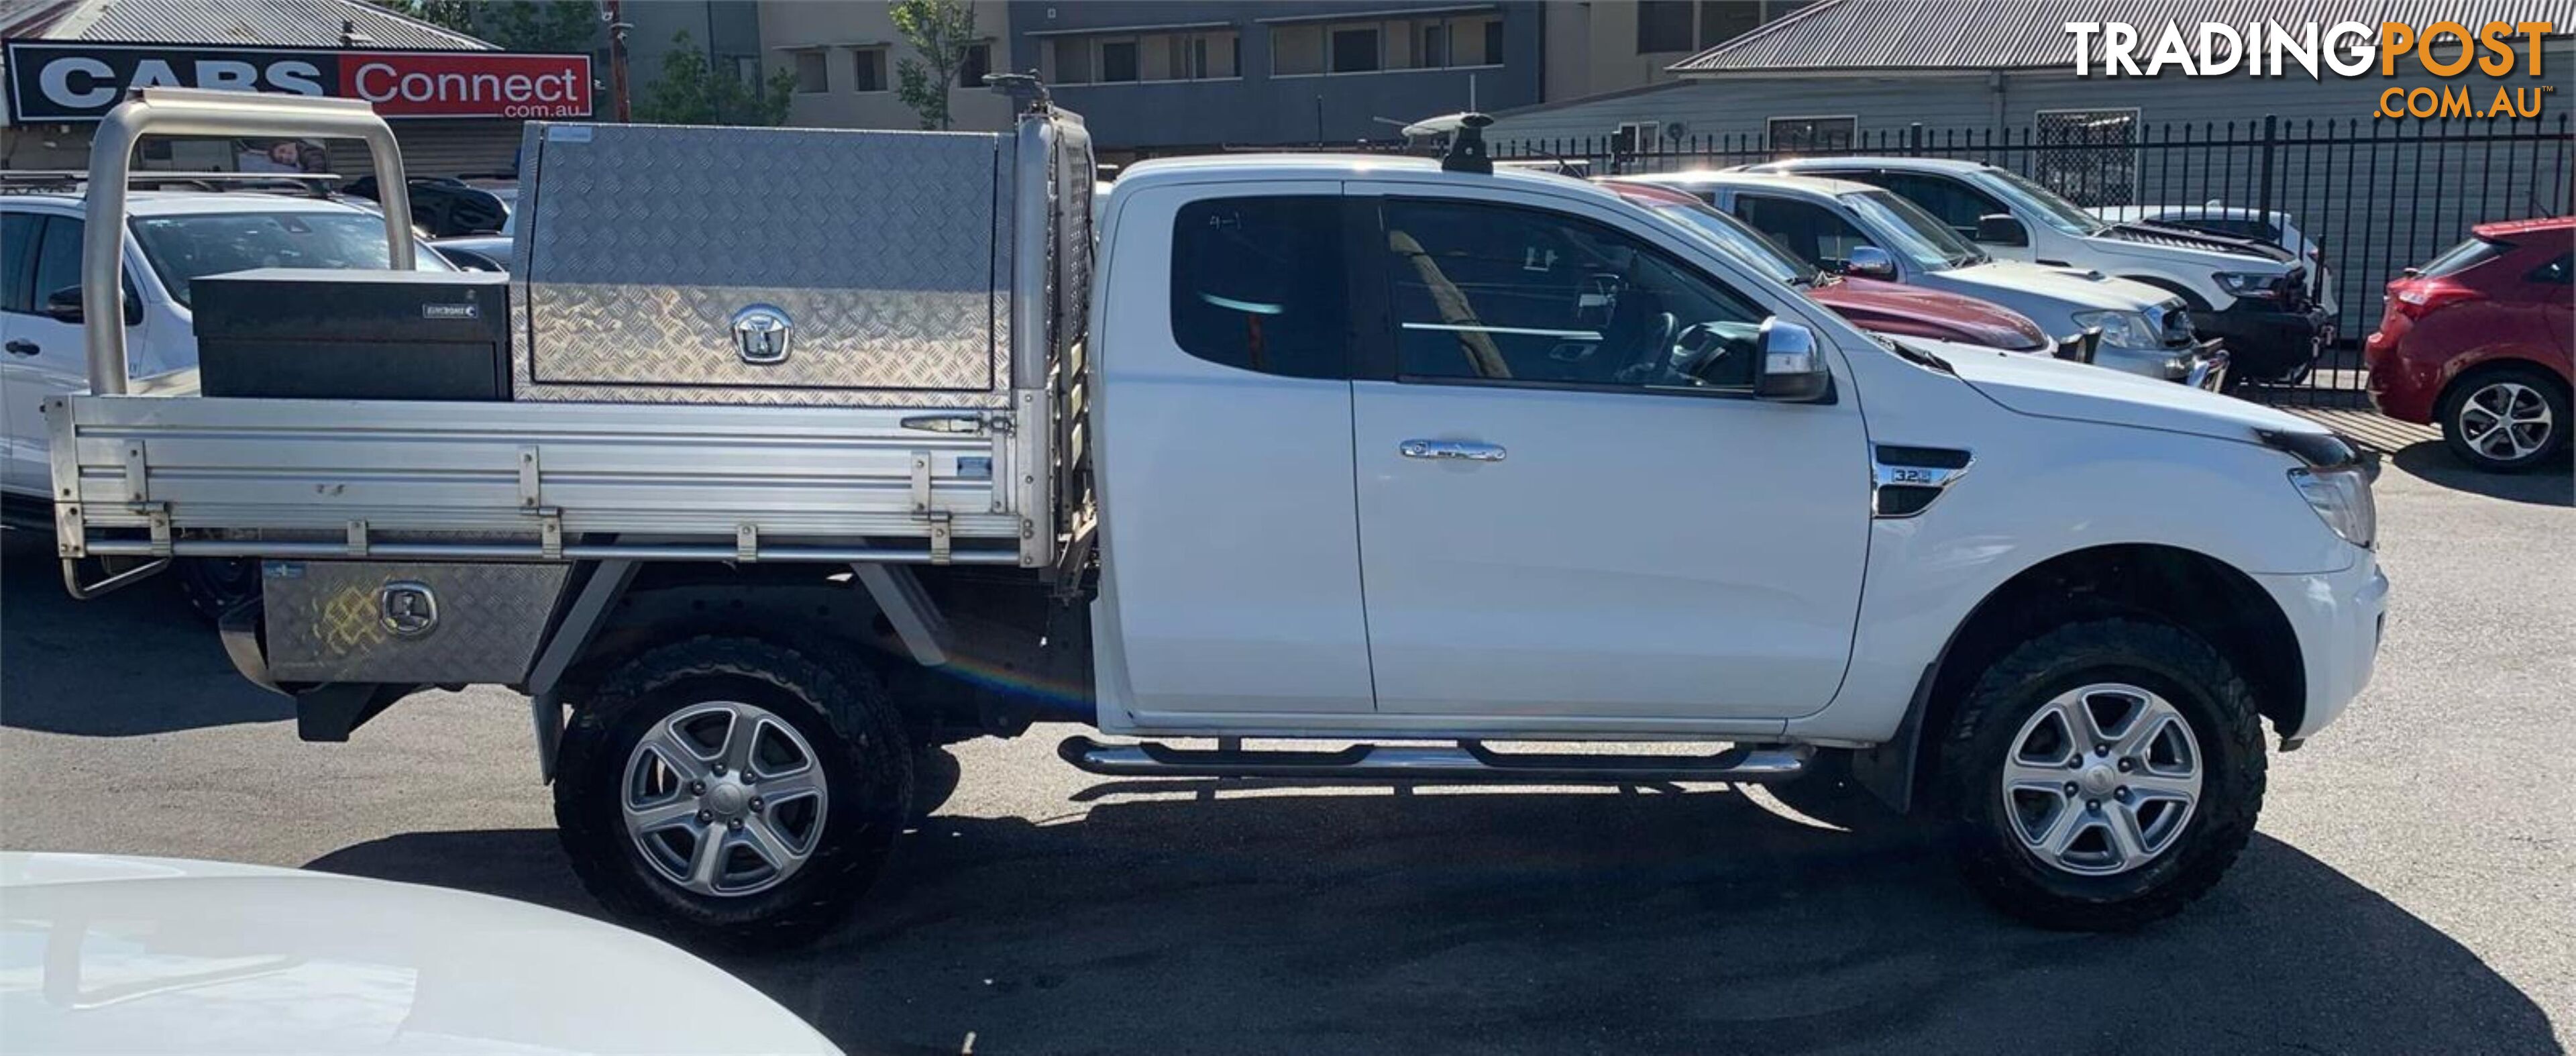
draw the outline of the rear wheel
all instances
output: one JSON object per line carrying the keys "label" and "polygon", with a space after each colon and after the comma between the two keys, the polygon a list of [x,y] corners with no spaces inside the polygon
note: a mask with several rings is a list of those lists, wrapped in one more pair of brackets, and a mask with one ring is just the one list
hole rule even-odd
{"label": "rear wheel", "polygon": [[912,784],[910,753],[893,707],[873,677],[861,666],[823,662],[788,648],[746,639],[698,638],[646,652],[611,672],[567,728],[555,790],[560,835],[577,873],[595,896],[617,913],[644,919],[678,938],[768,949],[811,941],[844,915],[881,870],[906,819]]}
{"label": "rear wheel", "polygon": [[2214,886],[2249,841],[2264,792],[2266,761],[2252,692],[2221,654],[2197,637],[2165,624],[2109,618],[2069,625],[2030,640],[1996,660],[1968,693],[1942,746],[1939,775],[1945,814],[1955,827],[1959,862],[1970,884],[2001,910],[2043,927],[2062,930],[2121,931],[2173,914]]}
{"label": "rear wheel", "polygon": [[2477,469],[2501,472],[2520,472],[2546,461],[2566,445],[2570,421],[2570,401],[2565,386],[2542,370],[2513,364],[2476,372],[2454,382],[2444,394],[2437,415],[2447,447],[2462,461]]}

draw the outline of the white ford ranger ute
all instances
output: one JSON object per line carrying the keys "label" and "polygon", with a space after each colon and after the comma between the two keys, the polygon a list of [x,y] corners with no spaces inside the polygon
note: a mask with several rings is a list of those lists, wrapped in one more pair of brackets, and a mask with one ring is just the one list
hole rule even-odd
{"label": "white ford ranger ute", "polygon": [[[2006,912],[2050,928],[2121,929],[2172,913],[2216,884],[2256,825],[2271,741],[2293,748],[2337,717],[2370,677],[2387,586],[2373,558],[2372,465],[2326,429],[2231,398],[2069,363],[1961,346],[1887,343],[1602,187],[1489,166],[1473,123],[1446,160],[1304,156],[1154,161],[1126,171],[1093,222],[1087,133],[1021,82],[1027,114],[1002,135],[531,124],[503,350],[507,386],[478,395],[453,386],[490,279],[249,274],[203,279],[199,318],[270,310],[222,288],[345,282],[342,314],[396,305],[354,395],[324,397],[253,355],[208,358],[210,398],[119,394],[115,328],[90,331],[97,394],[52,401],[57,528],[72,590],[96,592],[96,567],[202,554],[263,559],[265,598],[226,617],[225,643],[246,676],[295,697],[302,736],[333,741],[422,686],[491,683],[525,691],[571,862],[610,907],[683,935],[764,944],[809,939],[867,889],[911,815],[935,806],[943,743],[1069,721],[1118,739],[1066,738],[1062,758],[1099,775],[1517,783],[1762,782],[1822,817],[1874,798],[1951,832],[1968,880]],[[157,127],[380,131],[373,115],[323,99],[246,103],[155,88],[108,117],[98,139],[108,160]],[[1707,752],[1498,749],[1530,741],[1708,742]],[[1325,749],[1246,747],[1245,737],[1341,742]],[[94,190],[93,226],[123,204]]]}

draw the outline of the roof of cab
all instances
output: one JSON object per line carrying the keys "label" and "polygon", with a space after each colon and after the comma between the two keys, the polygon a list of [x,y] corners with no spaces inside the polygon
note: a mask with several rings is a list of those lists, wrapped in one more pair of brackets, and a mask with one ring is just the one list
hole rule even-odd
{"label": "roof of cab", "polygon": [[1617,202],[1618,196],[1578,178],[1510,166],[1497,166],[1491,174],[1449,172],[1441,168],[1437,159],[1403,156],[1329,153],[1271,153],[1261,154],[1208,155],[1140,161],[1122,170],[1111,188],[1160,184],[1337,178],[1433,183],[1498,182],[1504,185]]}
{"label": "roof of cab", "polygon": [[1828,196],[1880,190],[1874,186],[1854,181],[1822,177],[1740,170],[1694,170],[1674,173],[1644,174],[1615,177],[1614,180],[1669,186],[1761,186]]}
{"label": "roof of cab", "polygon": [[1992,168],[1987,163],[1950,158],[1878,156],[1834,156],[1786,159],[1750,167],[1765,171],[1793,171],[1804,168],[1847,168],[1861,166],[1916,171],[1958,173],[1974,172]]}

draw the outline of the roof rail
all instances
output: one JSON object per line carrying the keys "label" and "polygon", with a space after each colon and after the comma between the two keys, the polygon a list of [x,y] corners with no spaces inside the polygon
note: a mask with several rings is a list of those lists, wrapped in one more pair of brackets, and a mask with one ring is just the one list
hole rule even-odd
{"label": "roof rail", "polygon": [[[287,190],[316,197],[326,197],[346,178],[334,173],[282,173],[150,170],[129,172],[126,180],[129,190],[183,188],[210,191],[241,190]],[[48,191],[74,192],[86,186],[90,174],[76,170],[0,170],[0,192],[37,193]]]}

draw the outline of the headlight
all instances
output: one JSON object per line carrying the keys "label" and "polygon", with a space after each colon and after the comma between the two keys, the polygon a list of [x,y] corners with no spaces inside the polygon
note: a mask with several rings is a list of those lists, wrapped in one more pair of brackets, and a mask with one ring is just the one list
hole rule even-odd
{"label": "headlight", "polygon": [[2219,287],[2236,296],[2272,299],[2278,296],[2281,276],[2267,273],[2219,272],[2213,275],[2213,279]]}
{"label": "headlight", "polygon": [[2088,328],[2097,327],[2102,330],[2102,343],[2119,347],[2149,349],[2160,347],[2162,342],[2141,313],[2114,310],[2075,312],[2071,320],[2079,327]]}
{"label": "headlight", "polygon": [[2289,471],[2290,480],[2321,519],[2343,539],[2358,546],[2370,547],[2375,540],[2376,510],[2367,469],[2357,464],[2326,469],[2299,468]]}

